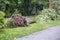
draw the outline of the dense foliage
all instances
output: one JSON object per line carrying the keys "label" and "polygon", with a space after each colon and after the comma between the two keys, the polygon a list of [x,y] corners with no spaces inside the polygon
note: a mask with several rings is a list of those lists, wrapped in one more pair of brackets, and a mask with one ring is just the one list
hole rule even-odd
{"label": "dense foliage", "polygon": [[27,22],[26,19],[18,14],[14,14],[16,15],[12,15],[11,19],[9,19],[6,23],[6,27],[8,28],[19,27],[23,27],[27,26]]}
{"label": "dense foliage", "polygon": [[[43,9],[42,11],[39,12],[39,15],[36,16],[32,16],[30,17],[30,16],[28,16],[26,17],[26,15],[31,15],[31,13],[33,10],[34,9],[35,12],[37,10],[36,8],[37,8],[37,6],[39,6],[42,2],[44,5],[47,8],[48,2],[47,2],[48,0],[0,0],[0,40],[16,40],[17,38],[22,37],[33,33],[38,31],[40,31],[54,26],[54,25],[59,25],[60,24],[60,20],[56,20],[57,18],[60,18],[60,1],[57,1],[57,0],[52,0],[52,7],[53,7],[53,9]],[[4,19],[4,17],[10,17],[10,18]],[[19,14],[25,15],[24,17],[20,15]],[[1,29],[5,27],[7,27],[5,29]],[[31,25],[27,25],[27,23]],[[36,20],[35,20],[35,17],[36,17]],[[18,28],[15,28],[15,27],[18,27]],[[26,17],[25,19],[24,17]],[[18,13],[20,13],[18,14]],[[11,16],[11,15],[13,15]],[[26,19],[27,18],[27,20]],[[35,9],[34,8],[35,8]],[[39,10],[38,10],[39,11]],[[37,13],[38,13],[38,12]],[[34,24],[33,24],[34,23]],[[19,27],[18,26],[19,26]],[[26,26],[26,27],[25,27]]]}
{"label": "dense foliage", "polygon": [[5,22],[4,15],[5,17],[5,13],[1,11],[0,12],[0,28],[4,27]]}
{"label": "dense foliage", "polygon": [[27,26],[27,22],[26,19],[18,14],[16,14],[12,16],[12,20],[13,20],[15,26],[18,27],[18,26],[22,27]]}
{"label": "dense foliage", "polygon": [[47,3],[47,0],[0,0],[0,10],[6,12],[6,17],[10,17],[15,11],[16,9],[23,15],[30,15],[32,11],[35,4],[39,2],[40,3],[41,1],[44,5],[46,1]]}
{"label": "dense foliage", "polygon": [[60,0],[52,0],[52,8],[54,8],[60,16]]}
{"label": "dense foliage", "polygon": [[15,27],[13,22],[14,21],[11,20],[7,21],[6,26],[8,28],[14,28]]}
{"label": "dense foliage", "polygon": [[36,19],[39,23],[39,21],[43,23],[43,22],[47,22],[51,21],[56,20],[57,16],[57,14],[55,10],[53,9],[44,9],[41,13],[40,11],[41,14],[36,17]]}
{"label": "dense foliage", "polygon": [[60,0],[52,0],[52,9],[53,7],[56,11],[58,15],[58,19],[60,19]]}

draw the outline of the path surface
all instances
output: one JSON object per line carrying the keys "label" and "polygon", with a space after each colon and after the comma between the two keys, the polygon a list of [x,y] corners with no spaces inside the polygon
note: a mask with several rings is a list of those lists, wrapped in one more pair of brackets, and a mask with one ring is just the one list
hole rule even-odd
{"label": "path surface", "polygon": [[60,25],[58,26],[57,26],[50,28],[49,29],[38,32],[31,34],[31,35],[20,38],[16,39],[19,40],[60,40]]}

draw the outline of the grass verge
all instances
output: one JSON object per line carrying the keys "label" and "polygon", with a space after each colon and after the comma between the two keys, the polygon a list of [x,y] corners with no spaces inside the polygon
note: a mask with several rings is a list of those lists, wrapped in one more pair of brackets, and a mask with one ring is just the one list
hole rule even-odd
{"label": "grass verge", "polygon": [[60,21],[58,20],[54,21],[53,21],[41,24],[40,23],[36,23],[29,25],[31,26],[25,27],[13,28],[0,29],[0,40],[14,40],[15,38],[19,38],[33,33],[36,32],[49,28],[53,26],[58,25],[60,24]]}

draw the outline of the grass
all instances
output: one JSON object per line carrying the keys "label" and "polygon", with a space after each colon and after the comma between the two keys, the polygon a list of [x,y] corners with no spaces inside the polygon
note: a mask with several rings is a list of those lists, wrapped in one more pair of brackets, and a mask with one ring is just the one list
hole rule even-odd
{"label": "grass", "polygon": [[1,29],[0,30],[0,40],[14,40],[15,38],[19,38],[33,33],[36,32],[46,29],[53,26],[58,25],[60,24],[60,21],[58,20],[56,21],[54,21],[41,24],[39,23],[30,24],[28,27],[25,27],[13,28]]}

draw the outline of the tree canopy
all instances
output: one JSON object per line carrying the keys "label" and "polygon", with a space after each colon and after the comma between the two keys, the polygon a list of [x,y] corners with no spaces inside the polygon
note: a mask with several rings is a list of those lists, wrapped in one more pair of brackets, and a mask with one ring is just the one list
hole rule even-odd
{"label": "tree canopy", "polygon": [[[8,14],[10,13],[11,16],[17,8],[19,12],[23,14],[28,15],[26,14],[30,15],[30,11],[33,5],[33,1],[35,3],[42,2],[43,4],[49,0],[0,0],[0,10],[6,12],[6,14]],[[45,5],[46,5],[46,4],[45,3]],[[29,8],[30,8],[30,9],[29,10]],[[8,15],[8,16],[9,16],[10,15]]]}

